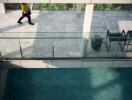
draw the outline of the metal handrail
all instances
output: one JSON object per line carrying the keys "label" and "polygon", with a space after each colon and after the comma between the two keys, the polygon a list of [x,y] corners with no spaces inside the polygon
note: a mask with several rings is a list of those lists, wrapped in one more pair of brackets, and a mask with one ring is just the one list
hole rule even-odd
{"label": "metal handrail", "polygon": [[53,57],[55,58],[51,57],[39,58],[31,57],[33,58],[6,58],[0,59],[0,61],[16,60],[86,60],[90,61],[88,60],[93,61],[110,61],[108,60],[112,61],[110,60],[114,61],[118,61],[120,60],[124,61],[129,60],[127,61],[132,61],[132,57]]}
{"label": "metal handrail", "polygon": [[0,37],[0,39],[82,39],[82,37]]}
{"label": "metal handrail", "polygon": [[23,31],[19,32],[8,32],[0,31],[0,33],[70,33],[74,34],[72,33],[106,33],[106,31],[97,32],[99,31],[95,32],[78,32],[74,31],[68,32],[62,32],[64,31],[60,32],[51,32],[53,31],[49,32],[44,32],[40,31],[40,32],[39,31],[35,32],[21,32]]}

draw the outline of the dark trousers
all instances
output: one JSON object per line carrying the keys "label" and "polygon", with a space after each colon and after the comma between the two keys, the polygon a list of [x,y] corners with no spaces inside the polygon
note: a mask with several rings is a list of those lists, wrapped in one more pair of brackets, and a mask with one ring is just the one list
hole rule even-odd
{"label": "dark trousers", "polygon": [[28,23],[32,23],[31,20],[31,15],[30,17],[31,13],[22,13],[22,15],[19,20],[21,23],[21,20],[25,17],[27,17],[28,21]]}

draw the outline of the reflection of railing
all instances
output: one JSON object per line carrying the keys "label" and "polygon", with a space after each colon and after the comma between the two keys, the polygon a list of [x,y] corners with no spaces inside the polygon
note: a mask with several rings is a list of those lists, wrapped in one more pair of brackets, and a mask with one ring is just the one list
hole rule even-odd
{"label": "reflection of railing", "polygon": [[[98,59],[105,58],[112,58],[110,59],[119,58],[132,58],[132,52],[127,52],[123,51],[120,49],[120,45],[117,44],[119,43],[112,43],[111,47],[109,51],[107,49],[106,42],[110,42],[108,41],[106,41],[106,32],[98,32],[96,33],[90,33],[89,32],[90,36],[88,39],[88,46],[89,47],[85,48],[87,52],[86,55],[86,57],[81,57],[82,38],[82,36],[80,35],[75,36],[75,34],[71,36],[69,35],[66,36],[62,35],[58,35],[60,36],[55,35],[54,37],[51,35],[47,36],[43,36],[45,35],[45,33],[42,37],[39,33],[39,36],[32,36],[26,37],[24,34],[23,38],[19,33],[20,36],[12,37],[6,36],[0,37],[1,44],[0,45],[3,48],[0,48],[0,59],[70,59],[74,58],[74,59],[93,58],[100,58]],[[102,39],[102,44],[99,50],[94,50],[91,45],[92,44],[91,41],[96,34],[100,35],[103,40]],[[97,40],[95,44],[99,42]],[[116,38],[118,37],[113,37],[113,39]],[[36,35],[38,35],[37,33]]]}

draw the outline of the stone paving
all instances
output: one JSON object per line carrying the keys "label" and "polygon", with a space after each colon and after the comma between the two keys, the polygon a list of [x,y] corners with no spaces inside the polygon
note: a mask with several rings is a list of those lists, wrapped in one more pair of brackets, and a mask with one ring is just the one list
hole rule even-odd
{"label": "stone paving", "polygon": [[[76,12],[70,11],[54,11],[56,12],[49,11],[51,12],[45,11],[46,12],[38,11],[33,11],[32,14],[32,18],[34,23],[35,21],[35,25],[33,26],[28,25],[26,17],[24,20],[22,25],[20,25],[16,23],[18,19],[21,15],[21,13],[18,9],[18,11],[7,11],[6,15],[1,14],[0,19],[0,33],[1,31],[0,37],[27,37],[38,38],[42,37],[47,39],[9,39],[3,39],[5,40],[0,39],[0,50],[3,56],[10,57],[16,57],[20,58],[21,56],[19,43],[21,46],[23,55],[25,58],[30,57],[80,57],[81,52],[82,36],[83,24],[84,16],[84,12],[80,13],[82,14],[77,14]],[[90,35],[91,37],[96,34],[100,35],[105,38],[107,29],[108,29],[113,32],[122,31],[122,29],[126,29],[124,31],[131,30],[132,24],[132,14],[131,12],[123,11],[95,11],[93,15],[91,31]],[[131,52],[126,53],[122,53],[117,43],[113,43],[111,47],[110,52],[107,52],[105,44],[102,45],[100,52],[96,52],[91,49],[91,46],[90,39],[89,40],[87,51],[87,56],[90,57],[104,57],[125,56],[132,56]]]}

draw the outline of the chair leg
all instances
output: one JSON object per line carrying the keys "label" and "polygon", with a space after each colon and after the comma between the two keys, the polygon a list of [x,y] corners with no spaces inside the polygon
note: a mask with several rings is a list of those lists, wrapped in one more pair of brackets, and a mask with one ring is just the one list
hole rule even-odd
{"label": "chair leg", "polygon": [[122,47],[121,42],[118,42],[120,46],[122,52],[123,52],[123,48]]}
{"label": "chair leg", "polygon": [[111,40],[108,46],[107,38],[106,37],[106,42],[105,43],[107,51],[108,53],[109,51],[110,46],[111,44]]}
{"label": "chair leg", "polygon": [[[127,40],[126,40],[123,45],[123,53],[125,51],[126,52],[125,48],[127,43]],[[127,46],[127,48],[128,48],[128,47]]]}
{"label": "chair leg", "polygon": [[127,44],[126,47],[126,53],[130,42],[130,40],[125,44]]}
{"label": "chair leg", "polygon": [[105,42],[106,48],[108,53],[108,44]]}
{"label": "chair leg", "polygon": [[108,53],[111,45],[111,40],[108,47]]}
{"label": "chair leg", "polygon": [[123,47],[123,51],[124,53],[125,45],[126,45],[126,41],[124,41]]}

